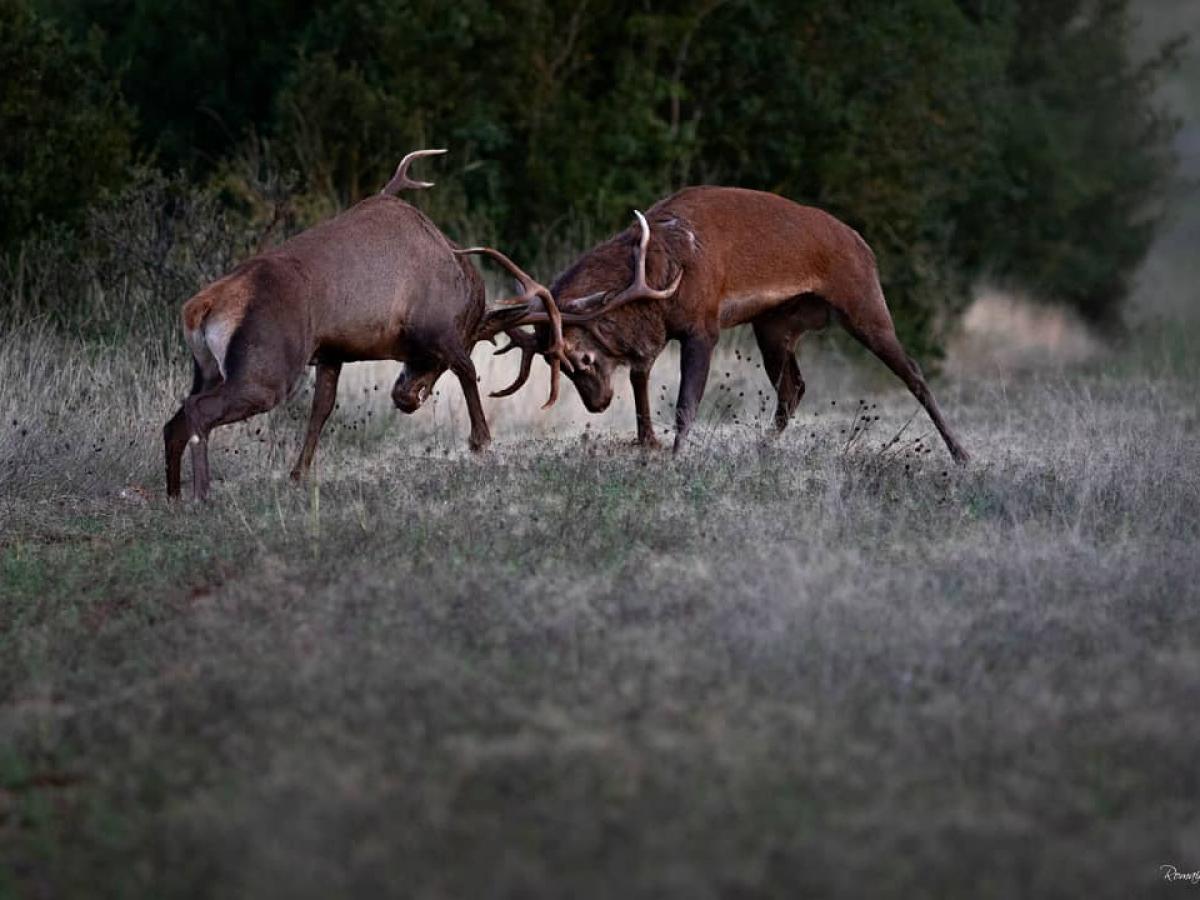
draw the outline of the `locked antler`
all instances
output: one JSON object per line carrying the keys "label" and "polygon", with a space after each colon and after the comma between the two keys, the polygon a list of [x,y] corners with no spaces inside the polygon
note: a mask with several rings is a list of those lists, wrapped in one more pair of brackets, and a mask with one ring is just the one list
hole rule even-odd
{"label": "locked antler", "polygon": [[[571,364],[566,354],[562,331],[562,317],[551,292],[499,251],[486,246],[454,251],[459,255],[486,255],[498,262],[521,284],[524,293],[506,299],[485,314],[480,336],[487,339],[502,331],[508,333],[511,341],[517,327],[535,322],[550,322],[553,336],[551,347],[544,352],[551,367],[551,386],[549,398],[542,408],[551,407],[557,400],[561,367],[572,370]],[[523,380],[511,389],[514,393]]]}
{"label": "locked antler", "polygon": [[632,283],[619,292],[600,292],[567,301],[560,309],[550,291],[526,273],[506,256],[493,248],[481,247],[455,251],[458,255],[476,254],[489,256],[505,267],[525,289],[523,294],[505,300],[487,311],[479,337],[490,338],[503,331],[509,336],[511,343],[495,352],[500,355],[519,348],[522,354],[521,370],[512,385],[491,396],[508,396],[517,391],[529,377],[534,353],[538,352],[536,338],[518,330],[519,326],[531,324],[550,324],[553,332],[553,345],[544,352],[551,367],[551,396],[543,408],[553,405],[558,395],[560,365],[571,371],[562,335],[562,324],[590,325],[592,321],[628,303],[642,299],[664,300],[673,296],[680,284],[683,272],[679,272],[667,288],[659,290],[650,287],[646,279],[646,261],[650,235],[649,225],[641,212],[635,210],[641,233],[636,256]]}

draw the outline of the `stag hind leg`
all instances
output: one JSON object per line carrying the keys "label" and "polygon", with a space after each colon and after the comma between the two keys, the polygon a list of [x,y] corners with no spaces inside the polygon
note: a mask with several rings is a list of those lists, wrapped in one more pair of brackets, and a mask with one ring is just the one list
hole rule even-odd
{"label": "stag hind leg", "polygon": [[777,394],[777,405],[773,422],[778,432],[785,429],[804,395],[805,386],[795,355],[796,347],[801,337],[806,331],[823,329],[829,322],[831,308],[825,300],[813,294],[803,294],[793,298],[782,306],[761,315],[752,322],[755,337],[763,357],[764,369]]}
{"label": "stag hind leg", "polygon": [[688,434],[694,422],[704,392],[714,350],[717,343],[718,330],[714,329],[712,333],[702,333],[689,335],[681,341],[681,377],[676,409],[676,435],[673,450],[677,455],[683,449]]}
{"label": "stag hind leg", "polygon": [[312,462],[323,427],[336,402],[337,387],[341,369],[341,362],[328,363],[322,362],[317,367],[313,404],[305,440],[300,456],[290,475],[292,481],[297,482],[306,477]]}
{"label": "stag hind leg", "polygon": [[239,421],[271,409],[287,398],[290,386],[300,377],[309,356],[298,344],[264,326],[257,327],[251,320],[234,331],[222,358],[223,380],[188,397],[184,402],[182,410],[187,441],[192,447],[193,497],[198,500],[207,499],[210,477],[207,450],[208,435],[214,428]]}
{"label": "stag hind leg", "polygon": [[795,355],[795,350],[801,331],[788,327],[787,321],[774,318],[761,317],[753,322],[753,330],[761,353],[766,374],[777,394],[777,405],[774,417],[774,425],[781,433],[786,427],[805,393],[805,385]]}
{"label": "stag hind leg", "polygon": [[193,395],[184,402],[183,409],[192,449],[193,481],[193,498],[202,501],[207,499],[210,483],[208,456],[208,436],[214,428],[240,421],[273,408],[287,396],[287,383],[273,387],[250,381],[229,380],[221,383],[216,388]]}
{"label": "stag hind leg", "polygon": [[756,326],[755,332],[763,359],[765,371],[777,394],[777,404],[774,416],[774,425],[777,431],[784,431],[805,393],[805,385],[794,352],[794,343],[777,342],[763,337]]}
{"label": "stag hind leg", "polygon": [[[163,428],[165,455],[167,491],[168,498],[178,498],[181,492],[181,474],[182,456],[190,438],[184,406],[179,409]],[[202,365],[200,361],[193,359],[193,381],[189,397],[215,389],[221,382],[220,372],[214,364],[207,366]]]}
{"label": "stag hind leg", "polygon": [[969,461],[969,454],[950,430],[930,389],[917,363],[906,353],[897,336],[881,291],[877,292],[868,303],[849,306],[838,313],[839,322],[847,331],[889,367],[905,384],[925,410],[942,437],[953,459],[960,465]]}

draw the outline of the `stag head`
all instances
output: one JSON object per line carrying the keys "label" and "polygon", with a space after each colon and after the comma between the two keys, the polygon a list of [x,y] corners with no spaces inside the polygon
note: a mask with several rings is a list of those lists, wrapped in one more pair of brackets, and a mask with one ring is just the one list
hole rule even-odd
{"label": "stag head", "polygon": [[[497,356],[519,348],[522,356],[518,378],[508,387],[491,395],[499,398],[516,392],[528,380],[534,355],[542,352],[551,366],[551,392],[543,409],[555,403],[558,395],[560,370],[565,370],[579,392],[587,410],[600,413],[610,404],[613,394],[611,377],[619,362],[618,353],[594,325],[598,319],[627,304],[640,300],[665,300],[674,295],[683,277],[680,271],[665,289],[650,288],[646,276],[646,262],[651,230],[642,212],[634,211],[640,228],[631,282],[623,288],[586,291],[590,283],[610,279],[612,271],[624,268],[595,258],[589,266],[576,266],[571,272],[577,276],[564,278],[556,285],[558,296],[526,273],[503,254],[491,248],[472,248],[456,253],[487,255],[501,263],[524,288],[524,294],[505,300],[487,312],[479,337],[490,339],[502,331],[508,335],[511,343],[497,351]],[[540,327],[533,334],[519,330],[519,326],[532,324]],[[564,326],[569,327],[569,337],[564,336]],[[562,294],[577,295],[563,300]]]}

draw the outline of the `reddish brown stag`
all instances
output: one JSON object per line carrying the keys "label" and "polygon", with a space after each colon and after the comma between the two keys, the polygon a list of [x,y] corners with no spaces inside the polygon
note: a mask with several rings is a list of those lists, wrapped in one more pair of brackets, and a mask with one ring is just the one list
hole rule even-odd
{"label": "reddish brown stag", "polygon": [[[491,441],[469,352],[476,341],[529,321],[553,321],[553,306],[548,292],[525,297],[521,308],[486,309],[483,281],[472,265],[455,254],[455,247],[423,213],[394,196],[398,190],[430,187],[407,174],[413,160],[446,151],[421,149],[406,156],[381,194],[362,201],[346,212],[246,261],[187,301],[182,310],[182,327],[195,362],[191,393],[164,428],[167,492],[172,498],[180,494],[182,454],[192,444],[193,494],[203,500],[209,491],[208,436],[213,429],[267,411],[283,401],[308,365],[316,366],[315,392],[308,430],[291,478],[301,480],[309,468],[323,427],[334,405],[342,364],[363,360],[392,359],[405,363],[391,391],[395,407],[408,414],[418,410],[443,372],[452,370],[465,394],[471,426],[469,446],[477,451]],[[524,315],[528,307],[539,313],[532,320]]]}
{"label": "reddish brown stag", "polygon": [[[721,329],[751,324],[777,399],[775,426],[784,430],[806,389],[794,354],[801,335],[836,321],[894,372],[924,407],[956,462],[965,462],[969,455],[951,432],[920,369],[899,342],[881,288],[874,254],[857,232],[829,214],[770,193],[716,186],[687,188],[657,203],[632,227],[585,253],[546,289],[494,251],[484,250],[503,261],[527,286],[527,295],[552,298],[561,318],[563,338],[553,343],[588,411],[605,411],[613,396],[612,377],[617,366],[630,366],[640,445],[657,446],[650,413],[649,378],[654,361],[671,339],[681,343],[681,377],[676,409],[675,451],[680,450],[694,421]],[[532,335],[517,331],[512,338],[523,354],[520,376],[506,393],[517,390],[527,377],[533,354],[551,346],[551,328],[539,326]],[[550,323],[530,302],[526,321]]]}

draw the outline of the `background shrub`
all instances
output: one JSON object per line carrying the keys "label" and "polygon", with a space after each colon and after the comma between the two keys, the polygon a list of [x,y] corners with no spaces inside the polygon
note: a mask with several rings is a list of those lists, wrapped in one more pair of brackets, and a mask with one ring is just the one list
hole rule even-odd
{"label": "background shrub", "polygon": [[[530,264],[565,235],[601,235],[626,224],[630,212],[687,183],[716,182],[766,189],[824,207],[859,229],[879,255],[884,285],[905,341],[923,356],[937,351],[978,276],[1012,282],[1075,306],[1093,321],[1115,323],[1132,273],[1149,248],[1171,162],[1169,148],[1175,124],[1153,102],[1154,87],[1179,53],[1170,42],[1145,62],[1130,53],[1130,0],[912,0],[887,5],[865,0],[676,0],[669,2],[546,0],[465,0],[450,7],[433,0],[338,0],[290,5],[268,0],[213,5],[192,0],[147,4],[126,0],[4,0],[5,18],[45,36],[38,61],[62,54],[76,65],[113,133],[98,144],[91,185],[111,183],[125,161],[131,118],[114,89],[116,79],[139,118],[134,148],[168,173],[177,171],[235,201],[228,173],[266,147],[272,171],[295,173],[291,212],[300,224],[350,204],[383,183],[401,154],[414,146],[449,146],[453,152],[437,173],[438,190],[418,199],[459,238],[495,240]],[[75,221],[72,210],[40,199],[57,188],[56,171],[75,156],[49,117],[30,121],[19,143],[49,159],[45,173],[33,165],[9,191],[50,220]],[[32,213],[24,213],[3,231],[11,254]],[[52,79],[42,89],[50,106],[61,92]]]}

